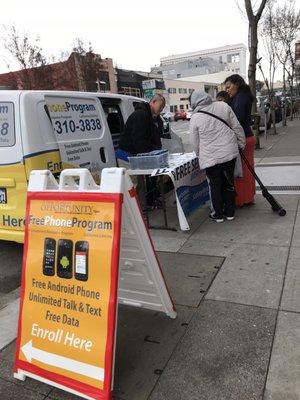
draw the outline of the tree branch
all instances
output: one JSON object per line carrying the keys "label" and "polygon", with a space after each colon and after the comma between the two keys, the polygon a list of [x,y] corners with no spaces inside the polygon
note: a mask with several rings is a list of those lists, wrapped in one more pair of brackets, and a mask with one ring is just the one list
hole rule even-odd
{"label": "tree branch", "polygon": [[258,22],[260,18],[267,2],[268,1],[270,0],[262,0],[261,4],[255,16],[255,17],[257,20]]}
{"label": "tree branch", "polygon": [[244,0],[245,2],[245,7],[248,18],[249,21],[253,21],[254,17],[254,13],[253,12],[251,0]]}

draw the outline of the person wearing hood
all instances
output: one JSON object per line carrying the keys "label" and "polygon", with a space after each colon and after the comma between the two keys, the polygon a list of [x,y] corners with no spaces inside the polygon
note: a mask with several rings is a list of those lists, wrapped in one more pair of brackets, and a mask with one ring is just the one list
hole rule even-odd
{"label": "person wearing hood", "polygon": [[235,208],[234,169],[239,150],[245,148],[245,135],[243,129],[230,106],[222,101],[217,101],[213,102],[211,96],[202,91],[194,91],[191,95],[190,100],[193,113],[190,122],[190,137],[193,148],[199,159],[200,168],[206,171],[206,175],[209,183],[212,207],[213,211],[209,217],[218,222],[223,222],[225,217],[229,220],[234,220]]}

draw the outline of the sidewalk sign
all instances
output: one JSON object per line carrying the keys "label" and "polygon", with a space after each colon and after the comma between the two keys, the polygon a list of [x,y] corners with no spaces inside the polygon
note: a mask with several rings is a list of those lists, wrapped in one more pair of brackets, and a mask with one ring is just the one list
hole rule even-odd
{"label": "sidewalk sign", "polygon": [[152,172],[151,176],[168,175],[172,181],[174,186],[179,222],[181,230],[190,230],[190,227],[188,223],[187,218],[196,210],[208,201],[209,201],[209,189],[205,172],[200,169],[198,157],[193,152],[180,155],[170,155],[169,162],[169,167],[156,169]]}
{"label": "sidewalk sign", "polygon": [[[17,344],[14,377],[23,380],[28,376],[88,399],[110,400],[112,395],[118,295],[121,303],[164,312],[172,318],[177,316],[168,292],[148,233],[139,210],[136,195],[130,178],[124,176],[124,169],[111,168],[102,170],[100,186],[96,185],[89,171],[85,169],[64,170],[61,174],[59,186],[49,171],[33,171],[30,176],[27,200],[25,236]],[[120,259],[121,235],[123,238]]]}

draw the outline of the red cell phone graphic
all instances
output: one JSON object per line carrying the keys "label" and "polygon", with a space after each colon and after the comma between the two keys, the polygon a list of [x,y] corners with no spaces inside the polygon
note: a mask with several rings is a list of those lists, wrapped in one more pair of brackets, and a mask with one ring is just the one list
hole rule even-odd
{"label": "red cell phone graphic", "polygon": [[56,243],[55,239],[51,238],[45,238],[44,243],[43,267],[43,274],[47,276],[54,276],[55,272],[55,261]]}
{"label": "red cell phone graphic", "polygon": [[75,279],[82,281],[87,281],[88,279],[88,256],[89,246],[88,242],[84,241],[77,241],[75,244],[74,264],[75,266]]}
{"label": "red cell phone graphic", "polygon": [[57,275],[62,278],[68,279],[72,278],[73,274],[73,242],[70,240],[64,239],[60,239],[58,242],[57,259]]}

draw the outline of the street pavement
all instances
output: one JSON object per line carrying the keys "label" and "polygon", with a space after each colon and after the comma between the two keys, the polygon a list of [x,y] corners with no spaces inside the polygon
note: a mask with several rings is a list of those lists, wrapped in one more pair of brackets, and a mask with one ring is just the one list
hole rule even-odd
{"label": "street pavement", "polygon": [[[272,212],[269,205],[259,193],[256,197],[255,206],[238,208],[235,220],[218,224],[208,219],[209,206],[202,207],[190,218],[191,230],[185,233],[179,230],[176,211],[173,197],[168,198],[169,207],[168,216],[170,225],[176,227],[176,231],[151,230],[151,235],[178,312],[178,319],[172,320],[160,313],[123,306],[119,307],[115,372],[115,400],[300,400],[300,195],[291,193],[275,195],[288,212],[284,218]],[[8,316],[15,319],[17,274],[21,259],[22,246],[0,243],[1,258],[10,265],[5,269],[11,271],[7,278],[0,274],[0,343],[6,343],[0,354],[0,399],[37,400],[48,399],[65,400],[77,397],[28,378],[23,382],[13,379],[12,372],[15,345],[13,327],[9,329]],[[300,161],[300,120],[296,119],[283,128],[279,126],[277,136],[270,134],[266,140],[261,136],[261,149],[255,152],[256,162]],[[178,122],[172,124],[188,144],[188,122]],[[162,217],[157,209],[150,217],[152,223],[158,223]]]}

